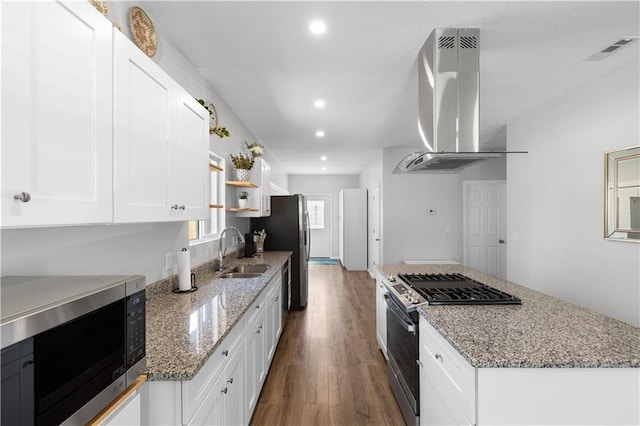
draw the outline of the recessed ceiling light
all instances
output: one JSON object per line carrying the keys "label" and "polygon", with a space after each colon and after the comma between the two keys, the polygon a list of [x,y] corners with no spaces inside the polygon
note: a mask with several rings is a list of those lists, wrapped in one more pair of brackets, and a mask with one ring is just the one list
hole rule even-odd
{"label": "recessed ceiling light", "polygon": [[309,26],[309,30],[315,35],[321,35],[325,33],[326,31],[326,25],[324,21],[320,20],[315,20],[311,22]]}
{"label": "recessed ceiling light", "polygon": [[326,161],[327,159],[327,157],[326,156],[322,156],[319,158],[323,161]]}
{"label": "recessed ceiling light", "polygon": [[322,167],[321,169],[322,171],[326,171],[326,167]]}
{"label": "recessed ceiling light", "polygon": [[319,138],[321,138],[325,136],[325,132],[321,130],[317,130],[319,131],[316,131],[315,135]]}
{"label": "recessed ceiling light", "polygon": [[314,107],[318,109],[321,109],[325,107],[325,101],[321,99],[319,99],[314,101]]}

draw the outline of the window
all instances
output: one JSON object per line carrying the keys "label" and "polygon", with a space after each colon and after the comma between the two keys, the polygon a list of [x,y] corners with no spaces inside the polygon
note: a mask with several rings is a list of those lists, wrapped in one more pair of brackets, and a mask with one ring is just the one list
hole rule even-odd
{"label": "window", "polygon": [[307,200],[307,208],[309,216],[310,228],[313,229],[325,229],[325,220],[324,215],[325,209],[324,204],[324,200]]}
{"label": "window", "polygon": [[224,175],[225,160],[221,157],[211,152],[209,153],[210,165],[210,212],[209,219],[198,221],[189,221],[188,226],[189,241],[191,245],[216,239],[224,228],[225,224],[225,212],[223,206],[225,195],[225,173]]}

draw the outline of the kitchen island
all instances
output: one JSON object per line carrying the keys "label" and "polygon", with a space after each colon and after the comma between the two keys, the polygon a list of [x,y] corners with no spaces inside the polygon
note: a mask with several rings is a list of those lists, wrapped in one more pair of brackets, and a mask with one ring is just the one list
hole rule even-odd
{"label": "kitchen island", "polygon": [[238,259],[230,261],[224,271],[243,264],[265,264],[269,266],[266,272],[255,278],[220,278],[221,273],[207,267],[195,269],[197,292],[173,294],[174,282],[160,282],[147,287],[147,352],[148,402],[143,410],[143,424],[214,424],[247,423],[265,377],[283,326],[280,321],[282,309],[281,286],[286,285],[282,280],[282,268],[289,260],[292,252],[265,252],[261,259]]}
{"label": "kitchen island", "polygon": [[640,417],[640,329],[626,323],[460,265],[379,265],[376,272],[376,280],[385,280],[400,273],[458,273],[522,299],[522,305],[424,306],[417,307],[420,317],[420,388],[421,424],[639,424]]}

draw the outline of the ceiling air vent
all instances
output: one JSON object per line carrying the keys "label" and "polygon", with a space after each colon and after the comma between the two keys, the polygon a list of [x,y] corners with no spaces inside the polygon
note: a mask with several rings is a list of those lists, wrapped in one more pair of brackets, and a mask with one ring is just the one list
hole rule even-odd
{"label": "ceiling air vent", "polygon": [[606,58],[612,54],[618,51],[622,48],[628,45],[639,37],[635,36],[633,37],[625,37],[616,42],[611,45],[606,47],[593,55],[585,59],[587,61],[597,61],[602,60]]}

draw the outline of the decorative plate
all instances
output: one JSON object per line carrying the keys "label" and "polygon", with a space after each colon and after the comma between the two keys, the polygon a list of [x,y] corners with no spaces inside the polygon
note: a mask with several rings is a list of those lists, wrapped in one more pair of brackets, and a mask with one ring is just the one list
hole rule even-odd
{"label": "decorative plate", "polygon": [[210,129],[216,128],[218,125],[218,121],[217,112],[214,106],[211,102],[210,102],[206,104],[206,108],[210,113]]}
{"label": "decorative plate", "polygon": [[144,10],[137,6],[135,6],[130,9],[129,16],[129,23],[133,38],[136,44],[147,56],[152,57],[157,53],[157,36],[152,22]]}

